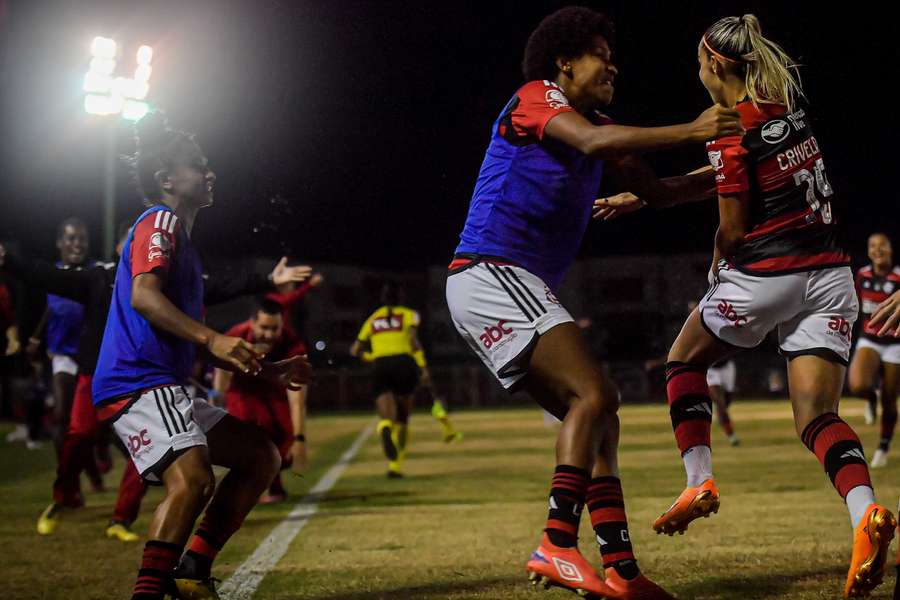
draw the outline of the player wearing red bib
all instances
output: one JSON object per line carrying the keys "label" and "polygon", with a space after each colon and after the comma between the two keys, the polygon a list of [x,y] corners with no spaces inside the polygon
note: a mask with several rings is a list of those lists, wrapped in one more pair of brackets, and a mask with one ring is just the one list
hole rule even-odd
{"label": "player wearing red bib", "polygon": [[[289,390],[258,378],[217,368],[214,377],[214,389],[220,394],[224,394],[226,410],[242,421],[251,423],[263,429],[279,450],[282,458],[281,469],[291,467],[298,471],[302,470],[306,464],[305,415],[305,398],[300,390]],[[250,319],[231,328],[225,335],[243,339],[254,346],[260,355],[271,361],[278,361],[305,354],[305,346],[285,327],[282,304],[268,298],[264,298],[258,301]],[[261,499],[262,504],[282,501],[288,497],[278,473],[269,486],[268,494]]]}

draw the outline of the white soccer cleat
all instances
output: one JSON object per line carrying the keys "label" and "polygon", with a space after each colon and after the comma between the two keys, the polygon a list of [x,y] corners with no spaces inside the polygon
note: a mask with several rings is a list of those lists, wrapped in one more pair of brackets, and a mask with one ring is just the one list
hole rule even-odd
{"label": "white soccer cleat", "polygon": [[875,452],[870,464],[871,468],[881,468],[887,466],[887,452],[879,448]]}

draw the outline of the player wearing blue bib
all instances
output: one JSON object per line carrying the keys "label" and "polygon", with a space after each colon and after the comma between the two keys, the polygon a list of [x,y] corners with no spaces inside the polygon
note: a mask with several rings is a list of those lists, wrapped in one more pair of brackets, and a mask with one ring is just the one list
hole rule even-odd
{"label": "player wearing blue bib", "polygon": [[[221,367],[263,377],[294,389],[309,380],[309,364],[300,356],[277,363],[263,363],[247,341],[218,334],[202,324],[203,283],[200,261],[189,237],[198,210],[212,205],[215,177],[193,135],[169,129],[162,114],[153,112],[138,123],[138,149],[133,161],[135,178],[149,208],[133,225],[119,262],[113,296],[93,384],[93,394],[99,418],[111,420],[116,433],[127,448],[139,473],[150,483],[163,483],[166,495],[153,516],[132,600],[162,600],[166,594],[195,598],[217,598],[210,575],[212,560],[241,523],[278,471],[281,460],[277,449],[258,428],[241,422],[199,398],[191,398],[185,388],[196,346],[203,346]],[[197,517],[209,505],[187,553],[181,555]],[[211,465],[227,466],[229,472],[217,487]]]}
{"label": "player wearing blue bib", "polygon": [[[546,17],[529,38],[522,67],[526,82],[514,95],[495,122],[447,283],[447,301],[458,332],[507,389],[525,388],[545,409],[564,421],[557,442],[557,466],[551,486],[549,514],[543,539],[526,566],[533,581],[609,598],[671,598],[667,593],[640,573],[631,548],[616,457],[619,427],[617,414],[618,393],[590,353],[575,323],[556,296],[563,275],[577,254],[605,170],[655,205],[669,205],[710,194],[715,187],[711,173],[658,180],[636,154],[707,140],[725,132],[740,133],[738,112],[713,106],[691,124],[646,129],[617,125],[600,112],[611,102],[617,70],[612,61],[613,26],[604,16],[584,7],[568,7]],[[603,558],[605,579],[598,574],[577,550],[577,532],[583,505],[587,504]]]}

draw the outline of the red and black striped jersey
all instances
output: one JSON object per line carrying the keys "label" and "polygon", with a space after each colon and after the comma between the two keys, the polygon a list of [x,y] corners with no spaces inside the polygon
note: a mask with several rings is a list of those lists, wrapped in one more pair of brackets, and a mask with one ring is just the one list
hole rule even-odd
{"label": "red and black striped jersey", "polygon": [[894,268],[885,275],[877,275],[871,265],[859,269],[856,276],[856,288],[859,300],[862,319],[862,336],[881,344],[895,344],[900,343],[900,339],[891,335],[879,337],[877,333],[879,327],[870,330],[868,326],[870,318],[879,304],[900,289],[900,266]]}
{"label": "red and black striped jersey", "polygon": [[849,265],[849,256],[840,245],[837,226],[830,202],[833,192],[826,176],[822,154],[804,109],[800,108],[788,114],[784,105],[760,102],[757,107],[748,99],[735,106],[741,114],[745,132],[743,136],[728,136],[707,143],[708,156],[714,170],[719,195],[744,197],[749,203],[749,231],[736,251],[726,259],[739,270],[756,275],[772,275]]}

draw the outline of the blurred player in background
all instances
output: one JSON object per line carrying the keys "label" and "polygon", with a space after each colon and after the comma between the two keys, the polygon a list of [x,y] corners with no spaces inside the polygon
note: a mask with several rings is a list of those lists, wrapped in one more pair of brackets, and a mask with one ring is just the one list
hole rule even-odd
{"label": "blurred player in background", "polygon": [[736,387],[736,366],[734,360],[730,359],[715,363],[708,368],[706,377],[710,395],[714,403],[717,420],[723,432],[732,446],[738,446],[740,441],[735,432],[728,409],[732,401]]}
{"label": "blurred player in background", "polygon": [[[641,574],[631,546],[617,461],[619,430],[617,390],[592,355],[582,333],[555,293],[577,253],[606,168],[623,185],[659,207],[710,195],[714,185],[711,173],[659,180],[639,156],[643,152],[686,145],[741,131],[738,112],[718,106],[712,107],[691,124],[654,128],[618,126],[600,112],[611,102],[617,73],[612,56],[614,27],[606,17],[587,8],[568,7],[546,17],[529,37],[522,66],[526,83],[516,91],[493,125],[490,141],[448,277],[446,290],[449,309],[457,331],[507,390],[525,389],[544,408],[563,421],[556,445],[556,466],[551,485],[549,514],[540,544],[525,566],[533,582],[611,598],[671,598],[665,591]],[[577,535],[581,513],[586,503],[599,545],[606,579],[602,578],[577,550]]]}
{"label": "blurred player in background", "polygon": [[[893,337],[896,341],[900,341],[900,290],[894,292],[877,306],[870,315],[867,322],[867,328],[879,338]],[[900,600],[900,548],[898,548],[898,554],[895,566],[895,570],[897,574],[893,596],[894,600]],[[898,512],[900,512],[900,502],[898,502]]]}
{"label": "blurred player in background", "polygon": [[[197,345],[206,349],[218,365],[275,381],[295,390],[312,376],[307,362],[299,357],[278,363],[262,363],[253,347],[243,339],[220,335],[202,324],[203,280],[200,259],[189,238],[199,209],[212,205],[215,177],[193,135],[170,129],[161,113],[152,112],[137,123],[137,151],[132,161],[134,177],[149,208],[135,221],[123,248],[93,384],[93,400],[100,419],[112,422],[114,430],[131,453],[136,469],[148,483],[165,485],[165,496],[152,518],[132,600],[162,600],[166,594],[194,598],[217,598],[211,574],[212,561],[234,533],[280,469],[281,455],[264,433],[196,397],[188,397],[183,386],[191,375]],[[186,553],[181,555],[196,520],[206,506],[206,512]],[[229,470],[217,487],[211,465],[226,466]]]}
{"label": "blurred player in background", "polygon": [[859,299],[862,325],[848,373],[848,382],[851,394],[867,400],[867,424],[875,423],[877,399],[876,388],[880,377],[881,415],[881,432],[879,446],[870,462],[873,469],[887,465],[887,456],[897,421],[896,397],[900,380],[900,340],[890,335],[880,336],[869,327],[869,321],[877,306],[900,288],[900,268],[893,265],[891,240],[883,233],[874,233],[868,237],[868,257],[872,263],[856,272],[856,290]]}
{"label": "blurred player in background", "polygon": [[[286,390],[283,386],[238,372],[238,373],[216,367],[213,388],[219,396],[224,397],[226,410],[240,420],[260,427],[279,450],[282,460],[281,469],[292,467],[296,473],[303,471],[307,463],[307,451],[305,431],[306,408],[303,390]],[[278,361],[305,354],[305,346],[285,327],[282,305],[266,297],[257,301],[250,319],[232,327],[225,335],[245,340],[254,347],[259,356],[272,361]],[[273,479],[266,494],[259,502],[266,504],[284,501],[288,496],[278,473]]]}

